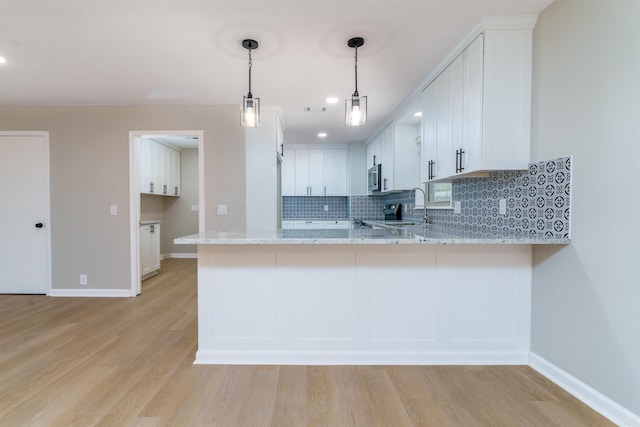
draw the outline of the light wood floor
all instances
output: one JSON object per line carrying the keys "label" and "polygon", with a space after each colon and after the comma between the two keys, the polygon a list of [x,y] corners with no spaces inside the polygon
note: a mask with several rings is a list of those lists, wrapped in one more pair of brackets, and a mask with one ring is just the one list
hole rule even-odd
{"label": "light wood floor", "polygon": [[197,345],[196,294],[196,265],[194,260],[166,260],[159,275],[143,282],[143,294],[136,298],[53,298],[41,296],[0,295],[0,426],[383,426],[607,426],[612,424],[528,367],[516,366],[412,366],[378,367],[324,366],[218,366],[192,365]]}

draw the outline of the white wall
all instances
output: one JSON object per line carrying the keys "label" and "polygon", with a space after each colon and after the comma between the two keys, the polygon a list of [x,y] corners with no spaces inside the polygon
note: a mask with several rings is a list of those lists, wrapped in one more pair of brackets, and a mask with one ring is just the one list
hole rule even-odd
{"label": "white wall", "polygon": [[367,179],[366,148],[364,142],[355,142],[349,144],[349,157],[350,195],[368,195]]}
{"label": "white wall", "polygon": [[532,161],[543,160],[570,154],[574,156],[571,245],[564,247],[537,246],[534,251],[532,333],[532,352],[636,414],[640,414],[640,238],[640,184],[638,163],[640,159],[640,0],[556,0],[539,18],[534,34],[533,129]]}
{"label": "white wall", "polygon": [[280,227],[280,215],[278,207],[279,187],[276,138],[279,119],[279,111],[263,108],[261,115],[261,125],[256,128],[246,128],[246,229],[275,230]]}

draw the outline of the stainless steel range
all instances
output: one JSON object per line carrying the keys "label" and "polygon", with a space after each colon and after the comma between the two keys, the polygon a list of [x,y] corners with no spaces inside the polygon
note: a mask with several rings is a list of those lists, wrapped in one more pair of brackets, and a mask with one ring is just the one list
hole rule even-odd
{"label": "stainless steel range", "polygon": [[402,210],[402,206],[399,202],[395,204],[385,204],[383,210],[384,216],[386,221],[393,220],[400,220],[401,218]]}

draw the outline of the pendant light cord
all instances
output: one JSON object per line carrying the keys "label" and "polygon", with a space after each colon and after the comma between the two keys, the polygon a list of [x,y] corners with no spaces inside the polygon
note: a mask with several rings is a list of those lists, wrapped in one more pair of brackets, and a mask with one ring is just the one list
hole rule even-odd
{"label": "pendant light cord", "polygon": [[354,65],[355,73],[355,91],[353,96],[359,96],[357,86],[358,75],[357,70],[357,46],[355,46],[355,67]]}
{"label": "pendant light cord", "polygon": [[251,87],[251,77],[252,63],[251,48],[248,48],[249,64],[249,71],[248,75],[249,79],[249,87],[248,98],[252,98]]}

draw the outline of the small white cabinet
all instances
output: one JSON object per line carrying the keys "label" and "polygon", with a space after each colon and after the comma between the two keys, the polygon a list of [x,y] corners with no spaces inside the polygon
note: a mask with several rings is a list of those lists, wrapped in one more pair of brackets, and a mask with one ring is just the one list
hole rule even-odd
{"label": "small white cabinet", "polygon": [[143,280],[157,274],[157,271],[160,267],[160,222],[145,222],[140,225],[139,237],[140,239],[139,245],[140,263],[140,273],[142,280]]}
{"label": "small white cabinet", "polygon": [[530,139],[531,65],[532,46],[531,30],[487,31],[477,37],[422,93],[423,111],[422,136],[423,141],[422,178],[423,182],[484,173],[492,170],[525,169],[529,161]]}
{"label": "small white cabinet", "polygon": [[342,148],[289,148],[285,148],[282,164],[282,196],[347,196],[347,150]]}
{"label": "small white cabinet", "polygon": [[419,182],[419,164],[415,161],[416,145],[416,138],[420,133],[419,127],[415,125],[391,123],[376,137],[367,145],[367,168],[373,167],[375,157],[375,164],[381,164],[381,192],[409,190],[415,187]]}
{"label": "small white cabinet", "polygon": [[140,179],[139,184],[141,194],[151,194],[167,196],[180,196],[180,152],[176,149],[157,142],[151,139],[145,138],[141,140],[140,150],[141,158],[139,175]]}

